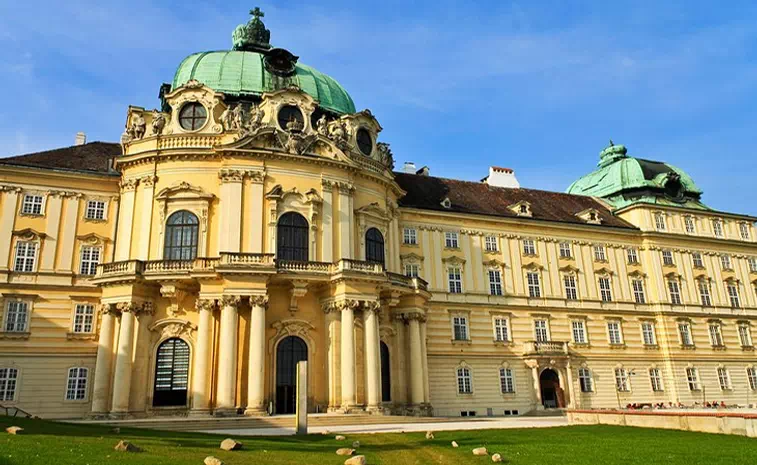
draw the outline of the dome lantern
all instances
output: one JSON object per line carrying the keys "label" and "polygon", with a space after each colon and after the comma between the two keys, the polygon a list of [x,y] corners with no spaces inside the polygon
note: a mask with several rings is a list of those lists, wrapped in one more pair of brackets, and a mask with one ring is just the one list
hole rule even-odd
{"label": "dome lantern", "polygon": [[267,29],[260,18],[265,16],[258,6],[249,12],[253,17],[248,23],[237,26],[232,35],[233,43],[233,50],[240,51],[266,51],[271,49],[270,40],[270,30]]}

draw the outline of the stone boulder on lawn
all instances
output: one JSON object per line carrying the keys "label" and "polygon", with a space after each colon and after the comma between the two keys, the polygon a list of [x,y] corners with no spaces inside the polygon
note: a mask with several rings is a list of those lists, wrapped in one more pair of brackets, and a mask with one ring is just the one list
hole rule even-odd
{"label": "stone boulder on lawn", "polygon": [[241,449],[243,445],[242,443],[230,438],[226,438],[228,439],[224,439],[221,443],[220,448],[227,451],[232,451]]}

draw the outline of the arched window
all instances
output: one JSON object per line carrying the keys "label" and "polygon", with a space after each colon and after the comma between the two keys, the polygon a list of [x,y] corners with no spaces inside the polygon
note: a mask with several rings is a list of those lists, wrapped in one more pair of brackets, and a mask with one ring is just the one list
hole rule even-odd
{"label": "arched window", "polygon": [[197,216],[188,211],[183,210],[174,213],[169,216],[166,226],[165,240],[164,245],[164,260],[193,260],[197,255],[199,223]]}
{"label": "arched window", "polygon": [[370,228],[366,233],[366,261],[376,262],[384,264],[385,260],[384,251],[384,238],[380,231],[376,228]]}
{"label": "arched window", "polygon": [[171,338],[161,343],[157,350],[153,406],[185,406],[187,401],[188,377],[190,356],[190,349],[186,342],[177,338]]}
{"label": "arched window", "polygon": [[277,228],[277,259],[282,260],[309,261],[308,248],[309,227],[307,220],[300,214],[293,212],[289,212],[280,217]]}

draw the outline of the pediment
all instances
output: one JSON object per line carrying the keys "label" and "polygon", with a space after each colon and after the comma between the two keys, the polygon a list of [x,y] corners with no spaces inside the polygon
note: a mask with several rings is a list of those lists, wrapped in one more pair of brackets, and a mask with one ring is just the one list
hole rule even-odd
{"label": "pediment", "polygon": [[485,267],[492,268],[501,268],[505,267],[505,263],[502,261],[495,258],[493,258],[482,262]]}
{"label": "pediment", "polygon": [[538,262],[536,261],[531,261],[527,263],[524,263],[522,266],[523,269],[534,270],[543,270],[544,268],[545,267]]}
{"label": "pediment", "polygon": [[199,186],[195,186],[186,182],[181,182],[169,187],[165,188],[158,192],[155,198],[160,201],[173,200],[192,200],[203,199],[210,200],[216,197],[212,194],[207,192]]}
{"label": "pediment", "polygon": [[373,202],[363,206],[355,210],[356,215],[363,215],[375,218],[380,220],[387,221],[390,219],[388,214],[385,210],[381,208],[377,202]]}
{"label": "pediment", "polygon": [[404,254],[400,255],[400,259],[404,261],[412,262],[414,261],[418,262],[422,262],[424,259],[424,257],[414,253],[410,253],[408,254]]}
{"label": "pediment", "polygon": [[639,278],[646,278],[647,276],[648,275],[638,270],[634,270],[634,271],[628,273],[629,278],[630,277]]}
{"label": "pediment", "polygon": [[442,258],[443,262],[448,264],[455,265],[461,265],[466,263],[466,261],[464,258],[456,256],[457,255],[451,255],[453,256]]}
{"label": "pediment", "polygon": [[111,242],[111,239],[94,233],[90,233],[88,234],[75,237],[80,241],[86,244],[92,245],[96,245]]}
{"label": "pediment", "polygon": [[569,264],[559,268],[559,272],[560,271],[564,273],[573,273],[577,274],[581,271],[576,267],[571,264]]}
{"label": "pediment", "polygon": [[26,228],[19,230],[13,231],[12,235],[17,236],[24,240],[44,239],[48,235],[31,228]]}
{"label": "pediment", "polygon": [[614,274],[614,271],[606,267],[601,267],[599,268],[594,270],[595,274],[602,275],[608,275],[610,276]]}

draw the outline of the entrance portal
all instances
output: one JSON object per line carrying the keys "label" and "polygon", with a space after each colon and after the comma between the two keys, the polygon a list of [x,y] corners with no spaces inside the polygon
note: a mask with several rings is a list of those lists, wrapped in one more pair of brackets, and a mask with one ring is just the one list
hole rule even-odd
{"label": "entrance portal", "polygon": [[164,406],[185,406],[187,402],[187,393],[190,352],[188,344],[183,340],[176,338],[171,338],[160,344],[157,351],[156,366],[153,399],[153,406],[157,407]]}
{"label": "entrance portal", "polygon": [[540,376],[540,383],[542,403],[545,408],[561,408],[564,406],[564,402],[562,389],[560,386],[558,374],[552,369],[547,369],[543,370]]}
{"label": "entrance portal", "polygon": [[306,343],[301,338],[294,336],[288,336],[279,343],[277,351],[276,388],[276,413],[281,414],[291,414],[295,413],[296,403],[297,363],[301,361],[307,361],[308,356]]}

